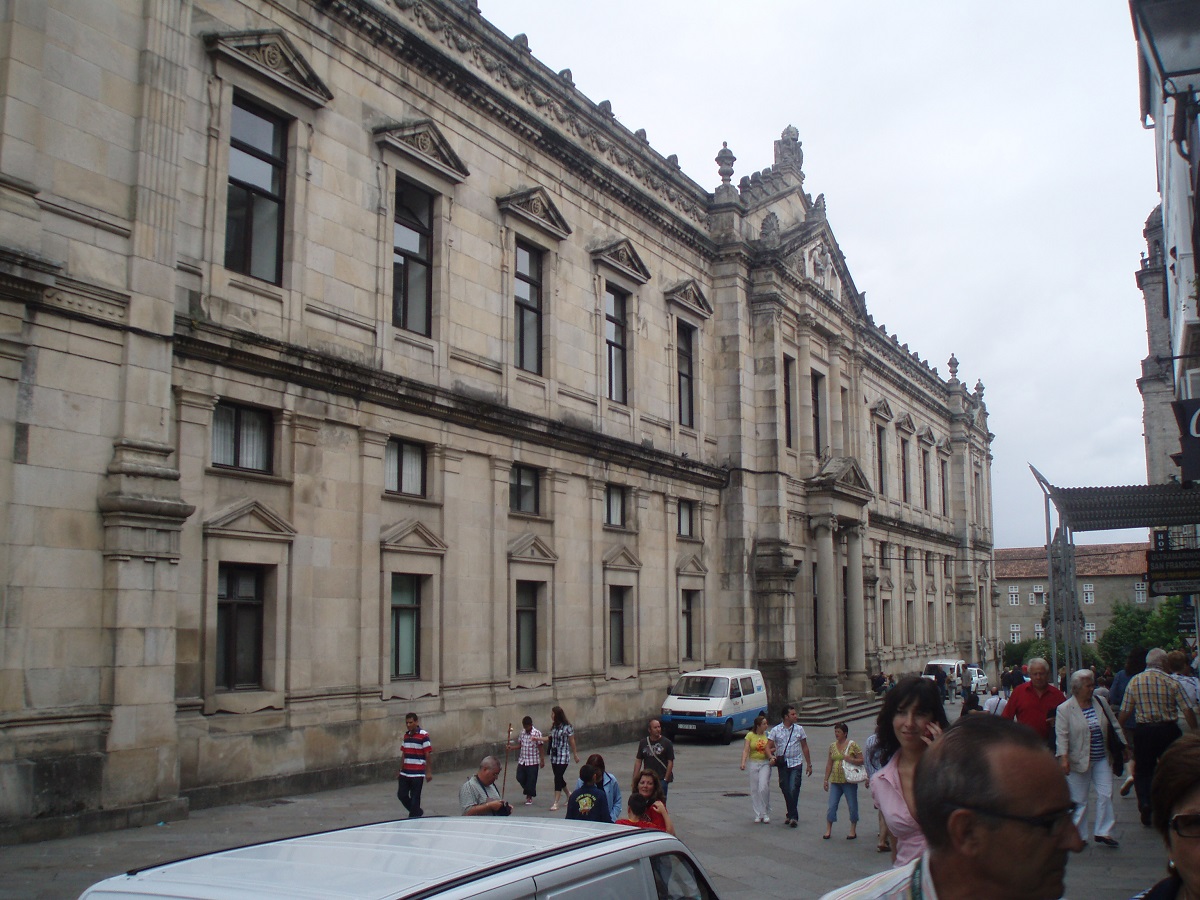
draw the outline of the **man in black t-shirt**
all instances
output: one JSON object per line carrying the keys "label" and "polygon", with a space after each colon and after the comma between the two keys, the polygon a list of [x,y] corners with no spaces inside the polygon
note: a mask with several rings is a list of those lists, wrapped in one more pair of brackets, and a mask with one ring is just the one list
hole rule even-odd
{"label": "man in black t-shirt", "polygon": [[638,744],[632,780],[635,786],[643,766],[658,775],[662,784],[664,798],[668,790],[668,785],[673,779],[673,768],[675,756],[673,744],[670,740],[662,736],[661,722],[655,717],[648,721],[648,735]]}

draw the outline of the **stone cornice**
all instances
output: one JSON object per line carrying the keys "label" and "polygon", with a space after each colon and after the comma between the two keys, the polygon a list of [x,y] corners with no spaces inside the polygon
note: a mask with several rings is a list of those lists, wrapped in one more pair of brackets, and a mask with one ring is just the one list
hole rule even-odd
{"label": "stone cornice", "polygon": [[428,416],[468,429],[507,435],[545,447],[713,489],[724,488],[728,472],[722,468],[646,447],[552,419],[525,413],[490,401],[467,396],[367,366],[250,333],[210,326],[196,327],[189,319],[177,317],[175,351],[178,357],[210,362],[259,376],[418,415]]}
{"label": "stone cornice", "polygon": [[365,0],[312,0],[314,7],[370,41],[377,49],[416,67],[501,124],[570,167],[575,174],[600,187],[697,250],[711,255],[713,245],[706,232],[710,194],[680,170],[674,158],[665,158],[651,148],[641,132],[634,134],[616,121],[606,101],[596,105],[575,89],[567,73],[555,73],[535,58],[519,40],[510,39],[467,6],[446,0]]}

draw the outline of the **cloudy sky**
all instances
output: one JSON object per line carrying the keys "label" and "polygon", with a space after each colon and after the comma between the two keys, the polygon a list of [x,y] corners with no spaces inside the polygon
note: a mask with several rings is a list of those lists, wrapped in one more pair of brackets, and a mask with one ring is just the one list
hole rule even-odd
{"label": "cloudy sky", "polygon": [[[808,192],[826,195],[829,221],[872,315],[944,374],[952,351],[968,386],[982,379],[994,438],[994,533],[997,547],[1040,545],[1044,539],[1043,497],[1027,466],[1032,463],[1054,484],[1069,486],[1146,483],[1140,397],[1135,384],[1146,349],[1144,312],[1134,278],[1143,247],[1143,223],[1157,202],[1152,133],[1140,128],[1135,43],[1124,0],[1010,0],[1002,4],[936,0],[743,0],[613,0],[597,5],[568,0],[479,0],[483,15],[508,35],[527,34],[533,55],[555,70],[571,68],[577,87],[595,102],[608,99],[618,120],[632,130],[644,127],[658,152],[678,155],[684,172],[711,191],[720,181],[713,158],[725,140],[738,158],[734,180],[773,163],[773,142],[789,123],[800,129]],[[1146,539],[1143,532],[1079,534],[1079,543]]]}

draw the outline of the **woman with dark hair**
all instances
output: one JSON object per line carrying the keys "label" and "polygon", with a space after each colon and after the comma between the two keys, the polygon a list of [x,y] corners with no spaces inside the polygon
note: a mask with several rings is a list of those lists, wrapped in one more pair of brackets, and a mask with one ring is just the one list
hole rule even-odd
{"label": "woman with dark hair", "polygon": [[871,780],[871,788],[876,804],[883,815],[891,836],[894,866],[904,865],[919,857],[925,848],[925,839],[915,818],[914,779],[916,767],[926,748],[941,736],[943,729],[949,725],[938,688],[934,681],[916,676],[906,676],[887,695],[877,720],[876,735],[880,769]]}
{"label": "woman with dark hair", "polygon": [[561,793],[564,804],[569,797],[565,777],[567,766],[573,761],[579,763],[573,728],[561,706],[552,706],[550,734],[541,739],[549,745],[549,756],[554,778],[554,800],[548,811],[558,811]]}
{"label": "woman with dark hair", "polygon": [[1192,900],[1200,897],[1200,735],[1190,734],[1174,741],[1158,762],[1151,788],[1152,824],[1162,837],[1168,853],[1168,877],[1137,896],[1133,900]]}
{"label": "woman with dark hair", "polygon": [[642,796],[647,804],[645,815],[656,829],[666,831],[674,836],[675,832],[665,804],[665,796],[662,790],[661,781],[656,773],[648,769],[642,769],[633,785],[633,793]]}
{"label": "woman with dark hair", "polygon": [[[618,781],[612,774],[607,772],[604,757],[600,754],[591,754],[585,764],[602,773],[597,785],[604,793],[608,802],[611,821],[615,823],[621,817],[622,809],[622,797]],[[575,791],[584,785],[582,779],[578,779],[575,786]]]}
{"label": "woman with dark hair", "polygon": [[972,690],[966,696],[963,702],[960,713],[960,717],[970,714],[984,714],[985,710],[981,706],[978,694]]}
{"label": "woman with dark hair", "polygon": [[768,719],[766,714],[759,714],[754,720],[752,729],[745,737],[740,767],[743,772],[750,764],[750,791],[755,823],[770,823],[769,811],[770,805],[770,766],[769,743],[767,732]]}

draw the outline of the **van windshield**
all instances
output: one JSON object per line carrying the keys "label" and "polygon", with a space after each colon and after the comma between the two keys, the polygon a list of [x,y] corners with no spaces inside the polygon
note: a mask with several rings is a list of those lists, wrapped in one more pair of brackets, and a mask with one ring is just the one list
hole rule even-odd
{"label": "van windshield", "polygon": [[727,677],[696,675],[685,675],[678,680],[668,693],[672,696],[706,698],[725,698],[728,694],[728,681]]}
{"label": "van windshield", "polygon": [[926,666],[923,674],[928,675],[936,675],[939,669],[944,672],[949,672],[949,666],[941,666],[931,663]]}

